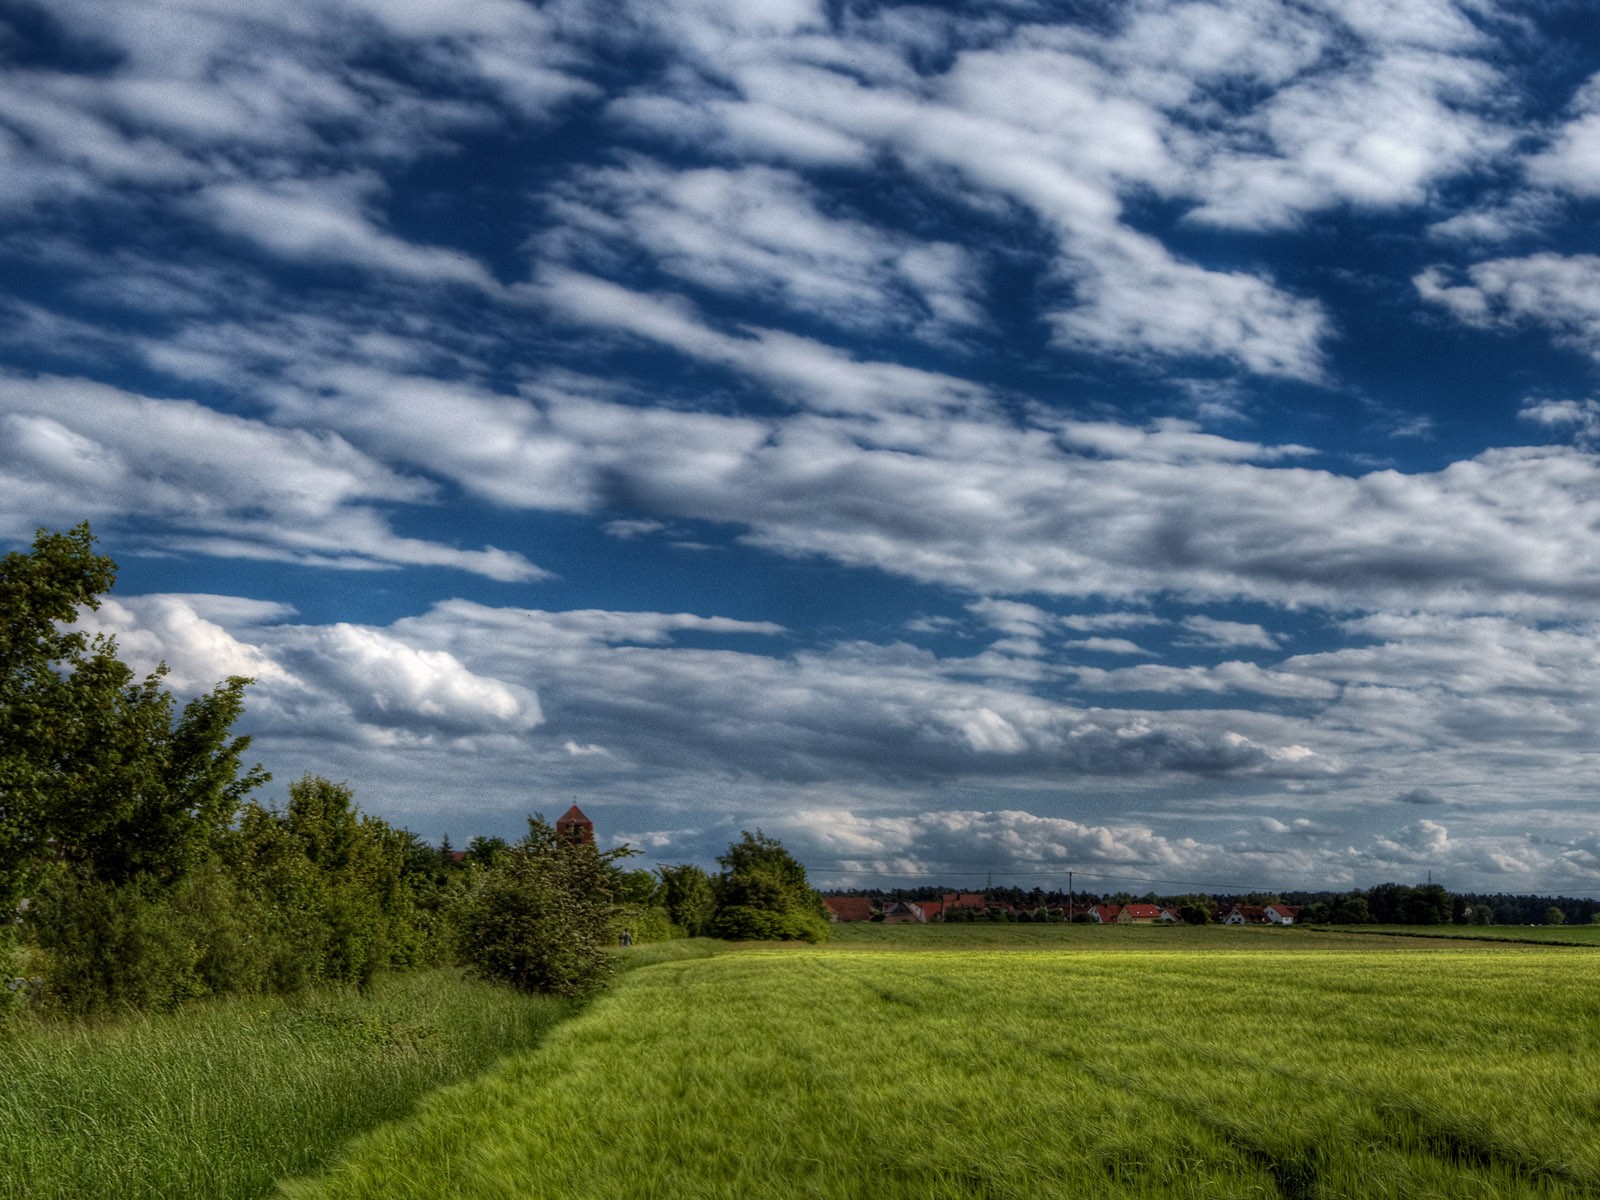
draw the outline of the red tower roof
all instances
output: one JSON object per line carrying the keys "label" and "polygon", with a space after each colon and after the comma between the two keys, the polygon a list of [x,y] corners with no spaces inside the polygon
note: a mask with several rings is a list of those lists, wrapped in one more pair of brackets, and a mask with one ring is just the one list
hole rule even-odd
{"label": "red tower roof", "polygon": [[579,830],[582,837],[593,842],[594,836],[594,823],[574,804],[555,822],[555,828],[558,835],[564,835],[570,830],[575,829]]}

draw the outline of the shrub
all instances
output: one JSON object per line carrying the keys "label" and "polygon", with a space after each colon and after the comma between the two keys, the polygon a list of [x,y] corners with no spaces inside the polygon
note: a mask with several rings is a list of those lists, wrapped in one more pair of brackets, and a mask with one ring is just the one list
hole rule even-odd
{"label": "shrub", "polygon": [[788,853],[778,841],[759,832],[745,832],[717,862],[725,869],[714,885],[718,908],[711,927],[712,936],[740,940],[826,940],[830,933],[827,912],[819,894],[809,887],[804,867]]}
{"label": "shrub", "polygon": [[529,835],[505,853],[494,868],[485,872],[462,904],[458,925],[459,949],[465,961],[480,976],[509,983],[523,991],[578,997],[602,988],[615,968],[608,950],[612,942],[608,857],[582,836],[560,836],[538,817],[531,819]]}

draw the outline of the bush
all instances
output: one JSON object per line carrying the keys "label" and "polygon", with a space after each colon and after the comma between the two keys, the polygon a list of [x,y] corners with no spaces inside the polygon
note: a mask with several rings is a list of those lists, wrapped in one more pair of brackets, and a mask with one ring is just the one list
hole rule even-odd
{"label": "bush", "polygon": [[459,948],[465,962],[480,976],[510,983],[522,991],[578,997],[603,987],[615,968],[608,950],[613,941],[607,860],[590,841],[576,836],[560,836],[540,818],[533,818],[528,837],[506,852],[494,869],[485,872],[461,906],[458,927]]}
{"label": "bush", "polygon": [[779,912],[747,906],[732,906],[719,909],[712,926],[712,936],[728,940],[790,940],[815,941],[823,940],[829,932],[824,924],[818,929],[819,922],[805,913]]}
{"label": "bush", "polygon": [[713,936],[737,940],[826,940],[830,933],[827,910],[819,894],[809,887],[804,868],[778,841],[759,832],[745,832],[717,862],[725,869],[714,885],[718,908],[710,929]]}
{"label": "bush", "polygon": [[614,944],[625,930],[630,936],[634,944],[652,943],[684,938],[689,936],[683,928],[673,923],[667,909],[662,906],[618,905],[612,914],[612,939]]}
{"label": "bush", "polygon": [[52,875],[29,914],[41,948],[47,953],[49,965],[45,987],[48,1001],[65,1012],[84,1013],[103,1008],[170,1009],[206,990],[196,970],[201,954],[193,940],[174,918],[167,900],[148,879],[116,886],[86,878],[65,869]]}

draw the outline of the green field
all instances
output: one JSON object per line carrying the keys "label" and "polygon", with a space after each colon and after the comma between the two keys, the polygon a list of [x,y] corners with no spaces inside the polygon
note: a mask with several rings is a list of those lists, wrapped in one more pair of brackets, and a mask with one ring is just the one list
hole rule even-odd
{"label": "green field", "polygon": [[1600,1194],[1600,957],[1579,949],[1262,930],[1098,930],[954,926],[988,949],[957,949],[955,933],[922,929],[849,929],[836,947],[746,950],[639,969],[541,1045],[481,1078],[434,1095],[417,1114],[357,1140],[334,1172],[286,1186],[293,1198],[467,1197],[1031,1197],[1585,1197]]}
{"label": "green field", "polygon": [[1423,938],[1437,938],[1480,941],[1515,941],[1544,944],[1600,947],[1600,925],[1583,924],[1579,925],[1479,926],[1366,926],[1316,927],[1320,931],[1367,936],[1381,936]]}
{"label": "green field", "polygon": [[[1069,925],[992,923],[894,924],[864,922],[835,925],[827,947],[911,952],[931,949],[1038,950],[1133,952],[1166,949],[1200,952],[1215,950],[1275,951],[1292,948],[1370,952],[1385,948],[1427,949],[1417,944],[1421,938],[1473,937],[1467,927],[1435,927],[1436,933],[1423,932],[1424,927],[1343,926],[1310,928],[1261,926],[1199,926],[1165,925],[1133,926],[1082,924]],[[1477,940],[1517,940],[1600,945],[1600,937],[1550,938],[1537,935],[1562,932],[1560,927],[1516,927],[1498,931],[1504,936]],[[1582,935],[1592,927],[1569,927],[1568,932]]]}

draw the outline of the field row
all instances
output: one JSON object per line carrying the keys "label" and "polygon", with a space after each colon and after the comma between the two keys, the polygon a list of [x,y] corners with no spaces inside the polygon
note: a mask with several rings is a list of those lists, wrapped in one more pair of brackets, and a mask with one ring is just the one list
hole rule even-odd
{"label": "field row", "polygon": [[889,954],[858,950],[752,951],[640,970],[536,1051],[431,1100],[419,1116],[369,1135],[333,1175],[290,1187],[294,1197],[795,1197],[1290,1197],[1576,1197],[1600,1194],[1600,959],[1578,950],[1440,946],[1378,952],[1298,950],[1119,953],[1031,951]]}

